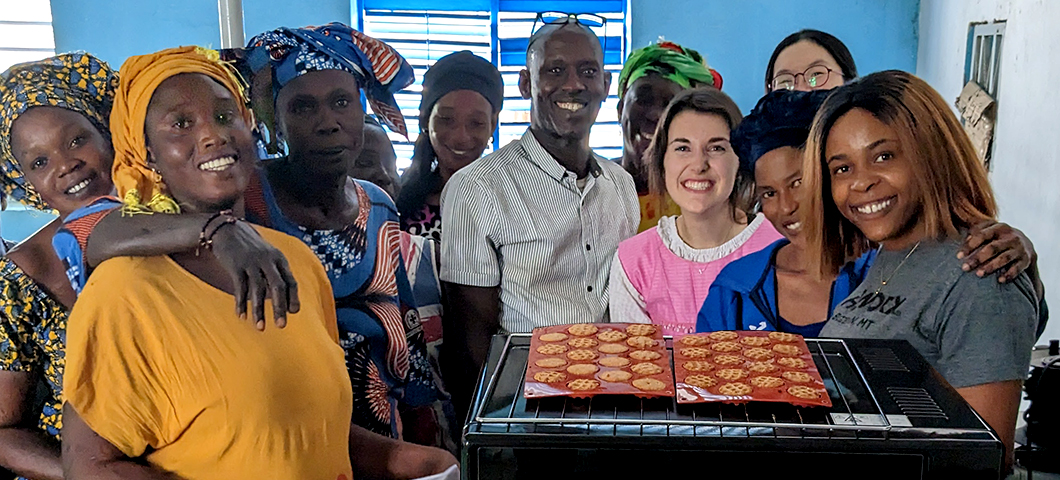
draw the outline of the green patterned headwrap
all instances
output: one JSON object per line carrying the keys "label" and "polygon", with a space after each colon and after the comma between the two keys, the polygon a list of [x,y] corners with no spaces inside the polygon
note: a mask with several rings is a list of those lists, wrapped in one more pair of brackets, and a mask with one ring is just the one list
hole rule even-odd
{"label": "green patterned headwrap", "polygon": [[715,86],[715,76],[709,68],[701,54],[691,49],[682,47],[672,42],[662,41],[632,52],[625,63],[619,77],[618,93],[621,100],[629,85],[640,78],[652,74],[657,74],[666,79],[674,82],[684,88],[691,88],[694,82],[698,85],[708,85],[720,88],[720,82]]}

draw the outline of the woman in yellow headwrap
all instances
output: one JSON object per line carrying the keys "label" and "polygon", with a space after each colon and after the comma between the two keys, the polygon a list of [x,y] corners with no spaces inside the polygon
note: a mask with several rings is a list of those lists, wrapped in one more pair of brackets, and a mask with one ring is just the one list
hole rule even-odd
{"label": "woman in yellow headwrap", "polygon": [[[342,350],[338,345],[334,303],[324,270],[311,251],[296,239],[261,227],[257,232],[288,258],[304,302],[287,327],[259,332],[231,313],[233,283],[210,250],[210,238],[241,215],[243,194],[257,156],[249,127],[252,120],[235,77],[209,52],[195,47],[184,47],[131,58],[124,63],[111,121],[116,155],[113,178],[128,211],[165,210],[211,214],[198,251],[151,257],[122,257],[105,261],[95,270],[72,314],[68,334],[63,464],[67,478],[183,478],[188,479],[351,478],[354,468],[411,477],[442,471],[456,461],[440,450],[408,445],[350,426],[351,393]],[[385,471],[391,466],[405,468],[407,472]]]}

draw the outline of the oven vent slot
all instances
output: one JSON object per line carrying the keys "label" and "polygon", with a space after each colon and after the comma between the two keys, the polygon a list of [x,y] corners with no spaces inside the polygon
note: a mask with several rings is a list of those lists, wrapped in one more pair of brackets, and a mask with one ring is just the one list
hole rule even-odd
{"label": "oven vent slot", "polygon": [[891,387],[887,387],[887,390],[893,400],[905,415],[911,417],[917,417],[938,418],[948,420],[948,417],[926,390],[919,388]]}
{"label": "oven vent slot", "polygon": [[891,348],[861,348],[860,352],[867,365],[871,367],[873,371],[886,371],[909,372],[908,369]]}

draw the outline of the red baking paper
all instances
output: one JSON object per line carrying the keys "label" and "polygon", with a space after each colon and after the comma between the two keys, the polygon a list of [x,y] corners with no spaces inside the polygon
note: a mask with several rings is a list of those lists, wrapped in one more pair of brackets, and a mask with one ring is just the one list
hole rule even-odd
{"label": "red baking paper", "polygon": [[674,365],[678,403],[701,403],[708,402],[745,403],[751,401],[780,402],[801,406],[831,406],[831,401],[805,341],[801,336],[788,333],[756,331],[720,331],[675,337],[673,343]]}
{"label": "red baking paper", "polygon": [[[669,356],[660,330],[656,326],[643,324],[598,323],[553,326],[533,329],[523,395],[528,398],[563,396],[580,398],[604,394],[623,394],[641,397],[672,397],[675,391]],[[573,387],[582,386],[584,390]]]}

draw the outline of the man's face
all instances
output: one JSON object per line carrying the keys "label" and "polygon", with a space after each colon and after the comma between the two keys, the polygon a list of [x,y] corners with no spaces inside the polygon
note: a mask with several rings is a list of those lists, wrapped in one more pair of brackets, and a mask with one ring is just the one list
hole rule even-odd
{"label": "man's face", "polygon": [[566,25],[539,39],[532,45],[527,68],[520,73],[520,91],[523,97],[531,100],[531,124],[535,129],[560,137],[579,139],[587,138],[598,114],[602,101],[606,98],[610,84],[610,73],[604,70],[602,50],[598,40],[583,27],[576,25]]}

